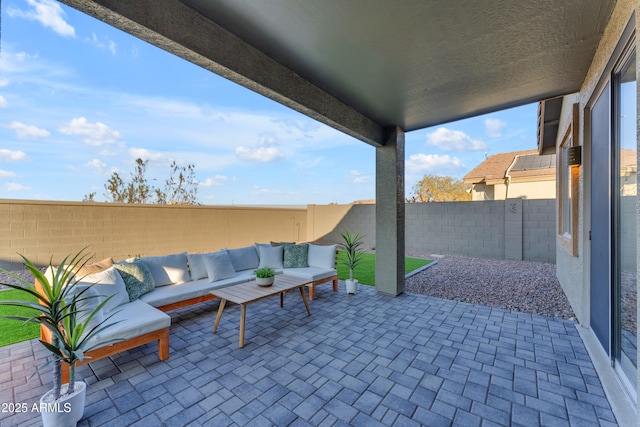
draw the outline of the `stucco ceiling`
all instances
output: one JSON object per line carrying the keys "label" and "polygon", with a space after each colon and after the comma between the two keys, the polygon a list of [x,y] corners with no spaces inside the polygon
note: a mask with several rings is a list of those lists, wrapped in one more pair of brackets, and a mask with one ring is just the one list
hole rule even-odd
{"label": "stucco ceiling", "polygon": [[350,0],[305,1],[301,0],[139,0],[135,2],[112,0],[62,0],[64,2],[313,117],[374,145],[383,143],[385,127],[394,126],[409,131],[520,105],[577,91],[584,79],[616,0],[432,0],[428,1]]}

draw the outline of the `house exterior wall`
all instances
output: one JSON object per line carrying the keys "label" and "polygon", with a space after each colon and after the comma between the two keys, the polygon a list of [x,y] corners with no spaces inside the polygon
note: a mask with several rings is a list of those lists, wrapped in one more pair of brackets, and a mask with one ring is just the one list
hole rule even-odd
{"label": "house exterior wall", "polygon": [[520,182],[512,180],[508,187],[508,197],[511,198],[538,199],[555,199],[556,195],[556,183],[555,178],[548,180],[543,180],[532,182]]}
{"label": "house exterior wall", "polygon": [[548,180],[519,182],[514,180],[507,186],[506,184],[496,184],[490,185],[483,183],[472,185],[472,201],[498,200],[505,200],[507,197],[511,199],[519,198],[530,199],[554,199],[556,196],[556,189],[555,176]]}
{"label": "house exterior wall", "polygon": [[[600,360],[601,364],[596,363],[599,375],[606,386],[608,396],[616,414],[621,425],[640,425],[637,415],[639,409],[638,400],[627,396],[605,350],[590,329],[590,266],[591,268],[589,233],[590,229],[599,226],[591,223],[590,212],[591,203],[599,203],[590,199],[590,151],[587,140],[589,129],[589,123],[585,121],[585,109],[598,89],[598,85],[613,58],[615,49],[620,41],[625,28],[634,14],[636,18],[636,69],[640,70],[640,56],[638,38],[640,30],[640,3],[636,0],[619,0],[616,4],[615,8],[579,93],[565,98],[558,131],[557,148],[562,141],[563,136],[571,124],[571,104],[579,103],[579,145],[583,147],[583,160],[579,172],[578,236],[571,236],[578,239],[578,254],[574,257],[560,242],[562,238],[556,233],[557,242],[556,246],[557,274],[560,283],[572,306],[577,318],[584,330],[582,334],[593,360]],[[623,200],[621,208],[635,210],[636,225],[640,219],[637,208],[639,200],[637,196],[629,200]],[[639,244],[640,240],[637,236],[623,236],[623,245]],[[621,260],[627,265],[637,264],[636,260]],[[631,406],[636,411],[629,416],[628,410]],[[640,115],[634,119],[640,125]],[[636,363],[640,362],[638,357]]]}

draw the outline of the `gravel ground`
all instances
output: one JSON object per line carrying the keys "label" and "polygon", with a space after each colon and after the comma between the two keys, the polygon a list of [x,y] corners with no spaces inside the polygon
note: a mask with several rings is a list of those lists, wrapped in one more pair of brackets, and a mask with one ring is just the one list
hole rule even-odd
{"label": "gravel ground", "polygon": [[[555,274],[555,264],[543,263],[469,258],[457,256],[448,256],[437,258],[430,254],[411,252],[408,256],[438,260],[436,264],[407,279],[405,289],[409,292],[447,299],[564,319],[574,319],[575,316],[566,297],[559,284]],[[28,269],[12,272],[31,283],[33,279]],[[14,279],[4,273],[0,273],[0,283],[18,283]],[[7,288],[0,285],[0,289]]]}
{"label": "gravel ground", "polygon": [[[29,271],[25,269],[26,270],[12,271],[11,273],[16,275],[25,280],[31,284],[35,283],[33,277]],[[0,271],[0,283],[9,283],[19,285],[23,284],[9,275]],[[8,287],[0,285],[0,290],[9,289]],[[43,267],[42,271],[46,270]]]}
{"label": "gravel ground", "polygon": [[436,264],[406,279],[405,291],[441,298],[534,314],[565,319],[575,319],[575,316],[565,295],[556,277],[555,264],[531,262],[471,258],[456,256],[435,257],[434,255],[413,252],[407,256],[438,260]]}

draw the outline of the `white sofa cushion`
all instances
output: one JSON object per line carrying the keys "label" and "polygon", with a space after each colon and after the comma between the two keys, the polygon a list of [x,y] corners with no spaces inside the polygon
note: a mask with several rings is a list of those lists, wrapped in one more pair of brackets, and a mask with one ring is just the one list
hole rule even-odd
{"label": "white sofa cushion", "polygon": [[278,246],[274,247],[270,245],[258,245],[259,261],[259,268],[266,267],[270,267],[276,269],[283,268],[283,246]]}
{"label": "white sofa cushion", "polygon": [[153,291],[140,297],[140,300],[145,302],[155,307],[159,307],[178,302],[207,295],[210,291],[221,288],[249,281],[254,279],[253,270],[245,270],[247,271],[236,272],[235,276],[227,279],[223,279],[215,282],[210,282],[207,278],[159,288],[157,288]]}
{"label": "white sofa cushion", "polygon": [[[77,304],[76,306],[77,314],[76,319],[78,323],[82,323],[86,321],[88,317],[104,299],[104,298],[100,296],[94,286],[90,286],[82,284],[75,284],[66,302],[69,304],[72,298],[76,297]],[[88,324],[86,330],[87,332],[104,320],[104,308],[96,312],[96,313]]]}
{"label": "white sofa cushion", "polygon": [[337,274],[336,269],[329,269],[314,267],[307,267],[303,268],[288,268],[284,269],[284,274],[291,275],[304,278],[310,281],[314,281],[326,278],[328,278]]}
{"label": "white sofa cushion", "polygon": [[326,245],[328,246],[309,244],[308,253],[308,263],[309,267],[316,267],[330,269],[335,269],[336,245]]}
{"label": "white sofa cushion", "polygon": [[255,269],[259,267],[259,261],[258,254],[256,249],[254,245],[235,249],[225,249],[228,253],[235,271],[240,271],[244,270]]}
{"label": "white sofa cushion", "polygon": [[81,280],[77,282],[76,286],[81,285],[88,286],[92,284],[98,295],[104,298],[112,297],[105,305],[103,309],[105,313],[109,313],[119,306],[129,302],[129,298],[124,281],[118,272],[114,267],[111,267],[101,272],[85,276]]}
{"label": "white sofa cushion", "polygon": [[153,277],[156,287],[185,282],[191,280],[188,269],[187,258],[187,252],[181,253],[162,256],[141,257],[139,260],[145,263],[149,268]]}
{"label": "white sofa cushion", "polygon": [[209,281],[213,282],[233,277],[235,275],[236,271],[233,266],[229,254],[225,249],[221,251],[207,254],[204,259],[204,264],[207,271]]}
{"label": "white sofa cushion", "polygon": [[137,337],[144,334],[169,327],[171,323],[171,317],[165,313],[140,300],[136,300],[119,306],[106,321],[104,325],[113,324],[113,325],[100,332],[89,341],[89,346],[98,346],[110,340],[116,339],[121,340],[125,340]]}

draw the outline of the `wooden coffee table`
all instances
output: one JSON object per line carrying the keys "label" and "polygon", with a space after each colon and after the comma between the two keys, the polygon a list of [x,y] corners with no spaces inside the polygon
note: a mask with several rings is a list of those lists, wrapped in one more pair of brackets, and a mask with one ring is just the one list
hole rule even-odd
{"label": "wooden coffee table", "polygon": [[240,349],[244,346],[244,340],[246,309],[246,305],[271,296],[279,294],[281,298],[281,308],[283,305],[283,296],[285,292],[298,288],[309,316],[311,315],[307,299],[304,288],[310,281],[299,277],[282,274],[276,276],[273,286],[263,287],[257,285],[255,280],[211,291],[210,293],[220,298],[221,300],[213,329],[213,334],[217,330],[226,302],[230,301],[241,305],[239,344]]}

